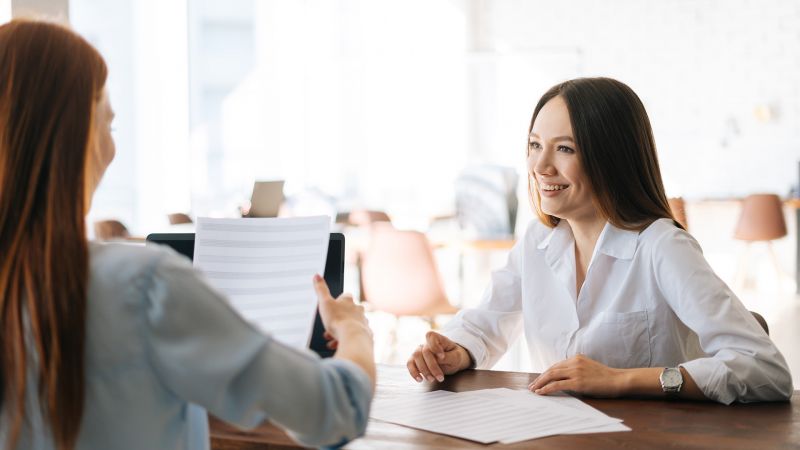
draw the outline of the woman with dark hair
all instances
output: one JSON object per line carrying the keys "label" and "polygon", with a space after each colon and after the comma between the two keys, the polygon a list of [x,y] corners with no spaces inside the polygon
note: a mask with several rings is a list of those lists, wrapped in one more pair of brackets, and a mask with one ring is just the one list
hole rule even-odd
{"label": "woman with dark hair", "polygon": [[431,331],[406,363],[415,380],[442,381],[445,376],[470,367],[490,368],[524,330],[534,365],[542,373],[528,388],[542,395],[564,390],[595,396],[614,397],[637,395],[709,399],[723,403],[786,400],[792,395],[792,381],[786,362],[761,326],[705,261],[698,243],[673,218],[665,195],[649,120],[641,101],[627,85],[607,77],[570,80],[548,90],[537,104],[530,124],[527,156],[530,200],[538,217],[511,251],[506,267],[494,273],[480,307],[461,311],[440,334]]}
{"label": "woman with dark hair", "polygon": [[320,276],[313,281],[319,298],[319,311],[336,354],[329,361],[286,346],[245,322],[218,292],[207,285],[187,260],[168,249],[87,243],[85,221],[93,193],[115,153],[110,127],[113,115],[105,87],[107,68],[100,54],[82,38],[64,27],[43,22],[13,21],[0,27],[0,286],[0,446],[7,449],[200,449],[209,447],[207,412],[247,428],[267,419],[285,427],[297,440],[312,445],[340,445],[364,432],[375,381],[372,338],[362,309],[346,295],[334,300]]}

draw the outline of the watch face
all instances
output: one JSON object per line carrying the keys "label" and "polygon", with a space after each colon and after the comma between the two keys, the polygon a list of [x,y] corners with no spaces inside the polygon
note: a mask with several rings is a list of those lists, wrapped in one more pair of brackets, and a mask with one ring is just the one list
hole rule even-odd
{"label": "watch face", "polygon": [[661,376],[664,387],[674,387],[678,386],[682,384],[682,377],[680,371],[675,369],[668,369],[663,372]]}

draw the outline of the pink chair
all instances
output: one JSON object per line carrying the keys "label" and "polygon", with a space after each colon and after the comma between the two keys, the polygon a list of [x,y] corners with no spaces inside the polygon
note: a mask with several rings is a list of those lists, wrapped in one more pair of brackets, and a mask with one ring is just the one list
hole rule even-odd
{"label": "pink chair", "polygon": [[368,246],[363,252],[360,259],[362,298],[376,310],[384,311],[397,316],[421,316],[432,324],[436,315],[456,313],[458,309],[449,303],[429,242],[425,235],[416,231],[405,231],[397,230],[387,224],[377,224],[372,227],[370,242]]}
{"label": "pink chair", "polygon": [[417,316],[427,321],[431,328],[436,328],[436,316],[442,314],[453,314],[459,310],[448,301],[438,269],[436,265],[431,247],[425,235],[416,231],[400,231],[385,223],[377,223],[371,227],[370,243],[360,256],[360,269],[361,295],[367,306],[374,310],[386,312],[396,316],[395,324],[390,331],[388,347],[388,357],[382,358],[384,362],[395,363],[398,342],[397,327],[400,318],[406,316]]}
{"label": "pink chair", "polygon": [[735,279],[738,283],[740,279],[742,287],[749,287],[751,281],[747,276],[747,269],[743,268],[749,259],[750,244],[759,241],[766,242],[768,251],[774,267],[779,284],[783,273],[772,245],[772,240],[779,239],[787,235],[787,228],[783,211],[783,205],[779,197],[774,194],[753,194],[743,198],[739,219],[734,234],[735,239],[745,241],[747,245],[745,251],[740,260]]}
{"label": "pink chair", "polygon": [[369,226],[376,223],[382,223],[386,222],[391,223],[391,220],[387,213],[382,211],[357,209],[346,213],[342,213],[342,223],[352,226]]}

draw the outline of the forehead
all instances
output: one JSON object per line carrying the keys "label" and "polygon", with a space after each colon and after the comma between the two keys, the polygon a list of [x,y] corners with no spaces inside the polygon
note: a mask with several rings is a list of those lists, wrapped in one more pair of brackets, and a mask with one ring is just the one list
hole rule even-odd
{"label": "forehead", "polygon": [[539,112],[531,130],[531,134],[535,134],[544,139],[556,136],[573,136],[568,108],[562,97],[556,96],[545,104]]}

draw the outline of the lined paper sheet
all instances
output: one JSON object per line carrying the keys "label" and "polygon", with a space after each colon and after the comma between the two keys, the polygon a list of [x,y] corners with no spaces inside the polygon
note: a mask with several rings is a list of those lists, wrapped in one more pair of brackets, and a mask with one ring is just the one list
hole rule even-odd
{"label": "lined paper sheet", "polygon": [[393,423],[466,439],[486,444],[496,442],[511,443],[588,428],[609,425],[621,421],[604,415],[590,416],[570,408],[553,403],[523,403],[503,395],[487,395],[478,391],[472,391],[455,393],[446,391],[433,391],[424,393],[410,394],[402,398],[376,398],[371,417]]}
{"label": "lined paper sheet", "polygon": [[[580,417],[608,417],[607,415],[582,401],[567,394],[537,395],[525,389],[515,390],[503,388],[474,391],[478,395],[489,397],[502,397],[507,400],[525,406],[540,408],[547,408],[553,405],[570,408],[576,416],[576,421]],[[584,427],[576,425],[573,430],[560,433],[561,434],[579,434],[632,431],[629,427],[623,424],[621,419],[612,418],[614,422],[603,425],[588,425]],[[512,443],[527,440],[523,432],[515,438],[507,438],[501,443]]]}
{"label": "lined paper sheet", "polygon": [[194,265],[203,272],[210,284],[225,294],[233,306],[243,317],[290,346],[306,348],[310,339],[316,313],[317,299],[312,282],[314,274],[324,274],[331,220],[326,216],[299,218],[258,218],[224,219],[199,218],[197,224],[194,257]]}

